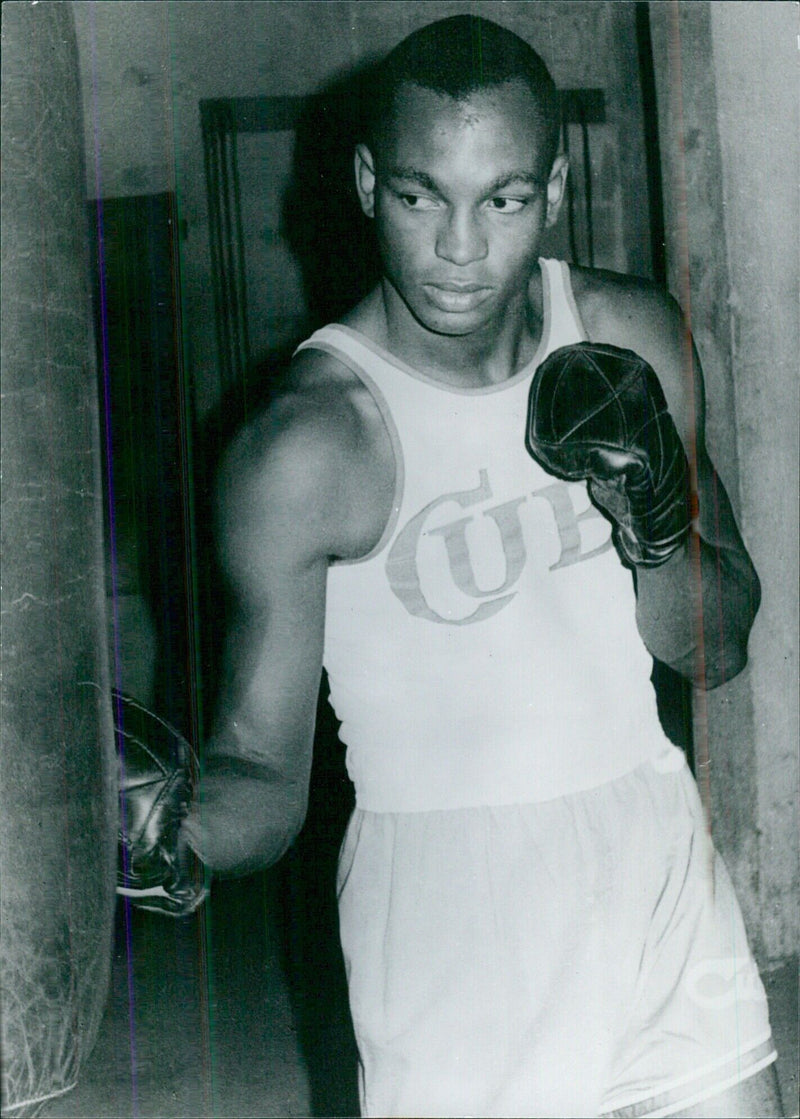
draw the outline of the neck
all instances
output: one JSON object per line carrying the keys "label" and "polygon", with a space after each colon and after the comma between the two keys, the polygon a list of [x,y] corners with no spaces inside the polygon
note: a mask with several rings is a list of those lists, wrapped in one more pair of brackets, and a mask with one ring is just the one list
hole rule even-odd
{"label": "neck", "polygon": [[379,340],[389,351],[412,367],[424,369],[427,375],[448,384],[466,387],[482,387],[503,382],[513,376],[531,360],[540,341],[542,328],[542,308],[538,268],[532,291],[522,291],[515,302],[506,306],[498,321],[467,335],[446,335],[432,332],[418,322],[390,283],[384,279],[375,296],[375,306],[382,336]]}

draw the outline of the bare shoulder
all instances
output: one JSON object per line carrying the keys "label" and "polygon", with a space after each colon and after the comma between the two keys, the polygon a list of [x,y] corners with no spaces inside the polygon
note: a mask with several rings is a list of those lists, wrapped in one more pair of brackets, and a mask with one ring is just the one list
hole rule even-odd
{"label": "bare shoulder", "polygon": [[646,360],[657,373],[678,429],[684,433],[701,418],[703,406],[702,373],[679,305],[663,288],[648,280],[607,271],[572,267],[570,272],[576,304],[590,340],[634,351]]}
{"label": "bare shoulder", "polygon": [[651,281],[608,271],[573,267],[570,272],[575,299],[591,339],[639,351],[643,345],[653,352],[662,347],[670,352],[675,346],[680,347],[683,330],[680,309],[674,299],[662,288]]}
{"label": "bare shoulder", "polygon": [[307,349],[295,357],[284,385],[268,407],[250,420],[231,445],[219,473],[217,499],[219,536],[227,563],[238,568],[237,554],[253,558],[254,552],[269,557],[269,561],[301,566],[335,558],[354,558],[367,552],[380,535],[391,504],[394,476],[390,441],[382,439],[382,420],[370,396],[357,376],[328,354]]}

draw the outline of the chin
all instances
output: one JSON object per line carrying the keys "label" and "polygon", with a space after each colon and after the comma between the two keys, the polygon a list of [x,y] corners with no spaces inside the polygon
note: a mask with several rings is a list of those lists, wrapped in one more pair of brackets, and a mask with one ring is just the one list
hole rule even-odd
{"label": "chin", "polygon": [[441,319],[430,317],[425,318],[415,315],[416,321],[428,332],[445,337],[461,337],[473,333],[483,325],[464,321],[451,321],[443,315]]}

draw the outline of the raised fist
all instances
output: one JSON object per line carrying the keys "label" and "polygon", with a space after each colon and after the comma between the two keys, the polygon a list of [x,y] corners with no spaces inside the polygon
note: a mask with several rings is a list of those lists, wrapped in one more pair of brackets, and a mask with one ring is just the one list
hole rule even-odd
{"label": "raised fist", "polygon": [[534,376],[529,399],[526,445],[531,455],[549,472],[565,480],[587,480],[590,496],[614,524],[614,541],[622,560],[631,566],[655,567],[665,562],[679,548],[689,533],[691,523],[688,466],[685,451],[668,409],[658,377],[650,365],[634,352],[608,345],[581,343],[556,350],[540,365]]}

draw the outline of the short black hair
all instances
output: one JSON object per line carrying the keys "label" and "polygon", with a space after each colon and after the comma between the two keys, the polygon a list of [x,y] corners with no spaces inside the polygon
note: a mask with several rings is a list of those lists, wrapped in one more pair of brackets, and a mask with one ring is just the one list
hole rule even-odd
{"label": "short black hair", "polygon": [[400,42],[374,69],[370,102],[367,108],[365,139],[373,150],[379,146],[382,131],[393,110],[398,89],[404,84],[412,84],[461,101],[482,90],[515,81],[522,82],[530,89],[536,104],[537,122],[542,134],[542,164],[548,172],[558,151],[560,124],[560,104],[557,89],[545,63],[530,45],[510,30],[481,17],[465,14],[440,20],[422,27]]}

